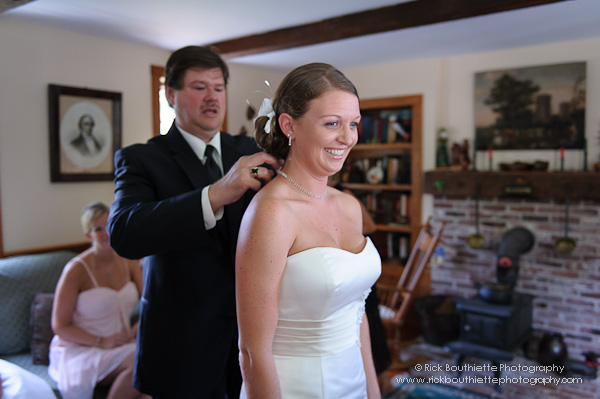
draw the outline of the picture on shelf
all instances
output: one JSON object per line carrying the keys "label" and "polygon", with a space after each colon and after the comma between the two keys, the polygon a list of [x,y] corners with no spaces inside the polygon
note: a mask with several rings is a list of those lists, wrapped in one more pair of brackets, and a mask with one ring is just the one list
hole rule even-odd
{"label": "picture on shelf", "polygon": [[492,148],[496,150],[517,149],[584,149],[584,132],[586,100],[586,62],[572,63],[482,72],[475,74],[475,143],[477,151]]}

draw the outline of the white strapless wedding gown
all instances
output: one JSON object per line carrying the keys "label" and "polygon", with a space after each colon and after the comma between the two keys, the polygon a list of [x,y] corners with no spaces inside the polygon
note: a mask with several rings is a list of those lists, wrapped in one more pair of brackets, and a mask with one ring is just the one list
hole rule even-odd
{"label": "white strapless wedding gown", "polygon": [[[279,305],[279,317],[273,344],[273,351],[283,399],[366,399],[366,380],[360,348],[360,326],[364,312],[364,301],[381,272],[381,261],[377,250],[369,238],[364,249],[358,254],[335,248],[327,247],[311,248],[288,257],[282,281]],[[241,398],[246,398],[243,386]]]}

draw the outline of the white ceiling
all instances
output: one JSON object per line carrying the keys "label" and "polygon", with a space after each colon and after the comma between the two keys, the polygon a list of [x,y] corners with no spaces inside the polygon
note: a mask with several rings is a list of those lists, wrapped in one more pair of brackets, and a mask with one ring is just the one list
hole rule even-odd
{"label": "white ceiling", "polygon": [[[0,14],[0,18],[10,18],[118,40],[136,42],[170,50],[191,44],[208,44],[316,21],[369,9],[405,2],[400,0],[169,0],[35,0]],[[345,40],[306,47],[229,59],[228,63],[242,63],[285,71],[303,63],[315,61],[328,62],[342,69],[374,64],[402,61],[413,59],[446,57],[464,54],[596,37],[600,37],[600,0],[573,0],[514,11]]]}

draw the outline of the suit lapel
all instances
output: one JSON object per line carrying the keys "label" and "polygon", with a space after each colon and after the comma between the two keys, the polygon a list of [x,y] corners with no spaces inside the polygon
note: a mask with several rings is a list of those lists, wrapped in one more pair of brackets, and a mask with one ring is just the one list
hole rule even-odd
{"label": "suit lapel", "polygon": [[[174,123],[166,136],[164,136],[170,151],[171,151],[175,160],[180,166],[195,189],[202,188],[210,184],[208,173],[200,160],[188,144],[176,127]],[[243,199],[225,207],[224,219],[217,223],[217,230],[225,237],[235,237],[239,228],[239,224],[244,210]],[[235,139],[227,133],[221,132],[221,154],[224,172],[226,174],[242,155],[236,147]],[[232,256],[235,251],[236,240],[229,239],[227,240],[231,245],[230,249]]]}
{"label": "suit lapel", "polygon": [[223,164],[224,172],[227,173],[235,163],[239,159],[241,155],[235,146],[235,142],[232,136],[226,133],[221,132],[221,155]]}
{"label": "suit lapel", "polygon": [[200,160],[183,137],[174,123],[165,138],[176,162],[178,163],[188,178],[195,189],[201,188],[209,184],[209,178],[208,173]]}

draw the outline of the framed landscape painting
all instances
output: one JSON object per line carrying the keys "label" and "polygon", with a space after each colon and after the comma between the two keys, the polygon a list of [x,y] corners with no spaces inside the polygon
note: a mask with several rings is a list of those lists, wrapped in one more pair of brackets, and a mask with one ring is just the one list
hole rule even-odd
{"label": "framed landscape painting", "polygon": [[586,100],[586,62],[581,62],[532,67],[481,72],[475,74],[475,145],[477,150],[509,150],[520,149],[525,150],[548,149],[583,149],[585,133],[584,129]]}

